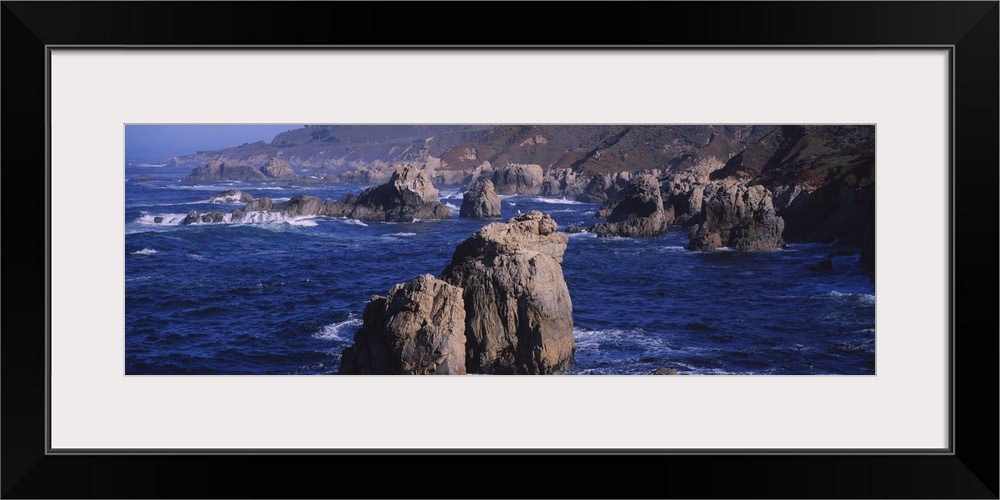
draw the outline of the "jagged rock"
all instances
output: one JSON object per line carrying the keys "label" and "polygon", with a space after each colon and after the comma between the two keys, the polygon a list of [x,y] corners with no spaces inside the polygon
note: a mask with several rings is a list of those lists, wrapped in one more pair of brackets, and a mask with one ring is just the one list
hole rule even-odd
{"label": "jagged rock", "polygon": [[257,169],[250,165],[225,163],[221,161],[216,160],[208,162],[204,167],[198,167],[192,170],[191,174],[183,179],[187,182],[229,180],[234,181],[261,181],[266,180],[266,176]]}
{"label": "jagged rock", "polygon": [[802,186],[795,185],[793,186],[782,186],[776,187],[773,191],[773,204],[776,211],[780,212],[791,206],[795,200],[803,191]]}
{"label": "jagged rock", "polygon": [[183,225],[187,225],[194,224],[200,222],[201,217],[198,211],[192,209],[187,215],[183,221]]}
{"label": "jagged rock", "polygon": [[566,228],[565,232],[569,234],[575,234],[588,232],[589,227],[583,226],[571,226]]}
{"label": "jagged rock", "polygon": [[272,158],[268,159],[264,166],[260,168],[261,173],[269,179],[294,179],[298,177],[288,163],[281,159],[273,156]]}
{"label": "jagged rock", "polygon": [[249,194],[237,189],[233,189],[212,195],[211,200],[214,203],[234,203],[238,202],[243,203],[250,203],[254,198]]}
{"label": "jagged rock", "polygon": [[263,197],[253,200],[245,206],[242,212],[256,212],[267,211],[271,210],[274,206],[272,199],[268,197]]}
{"label": "jagged rock", "polygon": [[784,221],[775,213],[770,192],[762,186],[735,185],[727,187],[711,185],[706,189],[701,215],[702,222],[691,229],[689,249],[698,250],[708,250],[724,246],[737,250],[760,250],[780,248],[785,245],[781,235],[784,228]]}
{"label": "jagged rock", "polygon": [[141,174],[131,178],[129,182],[139,182],[154,181],[159,179],[151,175],[147,174]]}
{"label": "jagged rock", "polygon": [[[632,172],[618,172],[613,174],[599,174],[592,177],[582,193],[575,198],[578,201],[586,203],[604,203],[614,198],[619,191],[625,188],[632,177]],[[606,214],[598,216],[603,218],[607,216],[614,207],[601,207],[607,210]]]}
{"label": "jagged rock", "polygon": [[470,373],[511,374],[547,374],[564,372],[572,367],[574,347],[572,305],[561,266],[568,239],[564,233],[557,232],[557,223],[549,216],[535,210],[501,223],[489,224],[457,246],[451,264],[442,272],[441,279],[463,289],[466,314],[466,366]]}
{"label": "jagged rock", "polygon": [[567,168],[562,168],[548,172],[544,177],[540,193],[543,196],[570,196],[575,197],[582,194],[588,185],[588,181],[586,177],[574,170]]}
{"label": "jagged rock", "polygon": [[665,216],[658,182],[656,178],[648,174],[642,174],[635,177],[629,182],[628,186],[617,195],[614,203],[615,207],[607,217],[607,222],[598,223],[591,230],[599,237],[621,236],[626,237],[655,237],[664,234],[667,230],[667,222]]}
{"label": "jagged rock", "polygon": [[355,335],[354,344],[343,351],[339,374],[411,374],[415,375],[436,374],[466,374],[465,331],[465,312],[461,289],[426,274],[406,283],[396,284],[386,297],[374,296],[366,306],[362,326]]}
{"label": "jagged rock", "polygon": [[488,180],[479,181],[467,191],[463,196],[463,202],[461,206],[459,215],[460,217],[483,218],[492,218],[501,216],[501,205],[500,200],[494,189],[493,183]]}
{"label": "jagged rock", "polygon": [[[410,166],[395,169],[387,183],[369,188],[362,192],[352,204],[342,203],[351,208],[343,215],[328,213],[333,216],[344,216],[358,220],[404,222],[411,222],[415,219],[451,219],[451,212],[440,202],[439,191],[434,187],[426,173]],[[339,210],[331,206],[330,210]]]}
{"label": "jagged rock", "polygon": [[536,164],[523,164],[511,163],[500,167],[493,168],[491,176],[492,181],[498,194],[507,195],[519,194],[526,195],[538,195],[541,191],[543,180],[543,170],[541,166]]}

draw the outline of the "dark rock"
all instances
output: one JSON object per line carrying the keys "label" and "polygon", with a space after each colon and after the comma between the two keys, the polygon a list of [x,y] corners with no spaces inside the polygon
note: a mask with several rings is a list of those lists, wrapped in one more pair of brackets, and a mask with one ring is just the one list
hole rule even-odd
{"label": "dark rock", "polygon": [[323,202],[317,197],[308,195],[296,195],[285,202],[274,206],[269,210],[272,212],[279,212],[289,217],[306,217],[319,215],[323,215],[322,210],[324,206]]}
{"label": "dark rock", "polygon": [[[618,192],[625,188],[632,177],[632,172],[619,172],[612,174],[602,174],[594,175],[586,187],[583,193],[576,197],[576,201],[588,203],[605,203],[614,199]],[[606,205],[602,206],[597,217],[604,218],[614,209],[613,205]]]}
{"label": "dark rock", "polygon": [[557,222],[537,211],[531,211],[501,223],[489,224],[457,246],[452,262],[441,275],[441,279],[463,289],[466,314],[466,367],[470,373],[509,374],[543,374],[562,373],[572,368],[574,347],[572,305],[561,266],[568,239],[564,233],[557,232]]}
{"label": "dark rock", "polygon": [[249,202],[243,210],[243,212],[256,212],[267,211],[271,210],[274,206],[273,201],[268,197],[262,197]]}
{"label": "dark rock", "polygon": [[154,222],[158,224],[163,222],[163,217],[161,216],[155,216],[153,220]]}
{"label": "dark rock", "polygon": [[154,176],[147,174],[142,174],[133,177],[129,180],[132,182],[142,182],[153,181],[158,180]]}
{"label": "dark rock", "polygon": [[771,193],[762,186],[735,185],[727,187],[712,185],[706,191],[701,214],[702,222],[691,230],[689,248],[695,250],[709,250],[724,246],[740,251],[774,249],[784,247],[782,232],[784,228],[783,220],[777,216],[772,204]]}
{"label": "dark rock", "polygon": [[665,368],[661,367],[656,369],[651,373],[654,375],[677,375],[677,370],[672,368]]}
{"label": "dark rock", "polygon": [[571,226],[566,228],[565,232],[569,234],[573,234],[582,233],[588,232],[588,227],[584,226]]}
{"label": "dark rock", "polygon": [[201,217],[198,211],[192,209],[187,215],[183,221],[183,225],[187,225],[194,224],[200,222]]}
{"label": "dark rock", "polygon": [[461,289],[428,275],[422,275],[412,281],[395,285],[386,297],[374,296],[365,308],[363,324],[355,336],[354,344],[343,351],[339,374],[408,374],[417,375],[438,374],[466,374],[465,357],[465,312]]}
{"label": "dark rock", "polygon": [[499,198],[494,189],[492,181],[488,180],[481,180],[471,187],[463,196],[463,201],[459,215],[460,217],[479,218],[493,218],[501,216],[501,203]]}
{"label": "dark rock", "polygon": [[614,236],[631,237],[657,237],[667,232],[667,227],[659,185],[656,178],[648,174],[634,176],[626,188],[617,194],[614,203],[614,208],[608,216],[606,222],[596,224],[591,230],[599,237],[610,237]]}
{"label": "dark rock", "polygon": [[[357,198],[353,204],[349,204],[345,201],[343,205],[352,207],[344,216],[360,220],[402,222],[411,222],[415,219],[451,219],[451,212],[440,201],[439,192],[432,184],[426,173],[411,166],[397,168],[386,183],[366,189]],[[332,213],[328,215],[340,216]]]}

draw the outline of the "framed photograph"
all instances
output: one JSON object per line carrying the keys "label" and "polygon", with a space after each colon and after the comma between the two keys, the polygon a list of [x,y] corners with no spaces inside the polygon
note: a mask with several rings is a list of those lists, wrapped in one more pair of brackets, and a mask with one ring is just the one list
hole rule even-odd
{"label": "framed photograph", "polygon": [[[403,44],[358,27],[327,37],[318,4],[112,4],[4,2],[3,29],[6,79],[3,160],[10,186],[44,186],[44,225],[37,224],[37,200],[6,201],[10,233],[5,250],[9,263],[32,260],[45,272],[42,290],[8,297],[19,326],[4,336],[3,496],[243,496],[296,497],[310,490],[264,473],[250,485],[229,471],[294,469],[309,461],[353,475],[373,466],[406,471],[382,489],[346,485],[331,496],[423,496],[410,488],[437,469],[412,466],[418,454],[465,474],[484,467],[484,456],[516,455],[527,463],[567,459],[576,467],[600,467],[625,457],[672,472],[622,488],[619,477],[589,477],[527,493],[512,481],[489,494],[502,496],[869,497],[898,496],[997,498],[997,429],[975,422],[996,422],[996,334],[995,313],[956,306],[957,297],[996,296],[996,273],[964,263],[988,238],[957,238],[956,227],[996,228],[997,167],[998,3],[819,3],[741,4],[681,3],[578,8],[601,19],[629,45],[518,45],[484,38],[461,45]],[[476,230],[490,221],[466,217],[463,192],[495,189],[505,234],[531,226],[533,246],[500,258],[549,276],[510,285],[529,297],[480,297],[473,292],[508,279],[483,273],[474,244],[494,237]],[[503,315],[506,300],[519,301],[508,321],[541,322],[538,352],[491,345],[483,309]],[[335,25],[380,14],[377,33],[412,32],[412,23],[440,9],[338,5]],[[558,355],[558,330],[563,272],[574,294],[569,357]],[[447,329],[411,313],[428,289],[451,302]],[[378,189],[412,189],[426,207],[380,205]],[[553,259],[548,235],[579,247],[574,261]],[[622,214],[638,197],[657,195],[655,214]],[[416,344],[386,351],[378,336],[416,334]],[[451,328],[463,342],[422,348],[426,337]],[[492,28],[525,21],[513,11],[488,15]],[[654,218],[657,228],[673,227],[653,248],[643,233]],[[616,162],[641,165],[615,189]],[[464,377],[384,377],[382,373],[470,373]],[[604,201],[583,196],[605,170]],[[674,250],[716,257],[682,261],[662,254]],[[188,478],[206,467],[219,472],[208,485]],[[761,209],[741,220],[735,198]],[[271,21],[297,29],[245,30]],[[712,19],[712,30],[696,30],[691,19]],[[811,331],[813,336],[782,337],[785,328]],[[825,211],[814,190],[841,209]],[[475,376],[556,372],[553,376]],[[537,27],[560,23],[541,14]],[[344,157],[328,161],[331,143]],[[705,345],[677,344],[698,335]],[[599,207],[606,222],[589,222]],[[203,328],[225,334],[205,340]]]}

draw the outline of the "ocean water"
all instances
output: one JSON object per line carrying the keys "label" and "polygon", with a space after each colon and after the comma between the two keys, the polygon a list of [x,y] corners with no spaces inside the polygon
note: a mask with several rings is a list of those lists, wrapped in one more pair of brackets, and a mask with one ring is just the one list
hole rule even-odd
{"label": "ocean water", "polygon": [[[267,218],[253,223],[181,225],[187,211],[233,210],[244,205],[212,198],[213,194],[235,188],[281,201],[302,193],[336,200],[367,186],[346,184],[329,186],[245,185],[224,182],[188,185],[178,182],[190,169],[132,163],[126,165],[126,180],[145,173],[158,180],[125,183],[125,367],[128,374],[336,374],[342,350],[351,344],[368,298],[423,273],[439,274],[450,261],[455,246],[489,221],[457,218],[462,195],[457,188],[442,187],[442,201],[453,210],[453,220],[380,223],[321,217],[290,220]],[[574,374],[648,374],[657,367],[673,368],[683,374],[875,374],[875,281],[857,265],[857,255],[833,257],[834,272],[819,272],[808,269],[836,249],[822,244],[793,244],[780,251],[698,253],[685,250],[687,229],[677,228],[656,239],[597,238],[587,233],[570,235],[563,268],[573,304],[576,345]],[[536,209],[550,214],[563,228],[591,222],[598,205],[528,196],[502,196],[503,221],[520,211]]]}

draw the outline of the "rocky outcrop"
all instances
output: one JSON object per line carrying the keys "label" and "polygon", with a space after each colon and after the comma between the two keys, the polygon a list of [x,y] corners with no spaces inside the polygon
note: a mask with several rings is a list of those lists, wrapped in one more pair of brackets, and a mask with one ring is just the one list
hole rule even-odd
{"label": "rocky outcrop", "polygon": [[587,203],[603,203],[614,198],[617,193],[627,185],[632,176],[631,172],[620,172],[613,174],[602,174],[594,175],[589,182],[582,193],[576,197],[576,201]]}
{"label": "rocky outcrop", "polygon": [[762,186],[735,185],[727,187],[709,185],[705,190],[705,198],[702,204],[701,217],[702,222],[691,229],[689,248],[695,250],[709,250],[723,246],[738,250],[762,250],[779,248],[783,246],[782,232],[784,228],[784,221],[777,215],[773,206],[771,193]]}
{"label": "rocky outcrop", "polygon": [[214,194],[210,199],[211,202],[216,203],[249,203],[253,201],[253,197],[247,193],[237,189],[230,190]]}
{"label": "rocky outcrop", "polygon": [[572,367],[574,350],[572,305],[561,266],[568,239],[565,234],[557,232],[557,222],[537,211],[531,211],[501,223],[489,224],[457,246],[451,263],[439,278],[463,289],[466,314],[466,367],[470,373],[513,374],[548,374],[564,372]]}
{"label": "rocky outcrop", "polygon": [[182,180],[186,182],[217,181],[223,180],[247,182],[250,181],[263,181],[267,179],[259,170],[250,165],[242,164],[231,164],[216,160],[212,161],[201,167],[194,168],[191,173]]}
{"label": "rocky outcrop", "polygon": [[492,181],[488,180],[483,180],[472,186],[463,196],[463,202],[461,206],[459,216],[473,218],[493,218],[501,216],[501,205],[500,200],[494,189]]}
{"label": "rocky outcrop", "polygon": [[294,179],[298,177],[289,164],[280,158],[272,157],[260,168],[262,174],[269,179],[285,180]]}
{"label": "rocky outcrop", "polygon": [[581,195],[588,185],[588,177],[572,169],[566,168],[552,170],[546,173],[543,179],[540,195],[547,196],[575,197]]}
{"label": "rocky outcrop", "polygon": [[411,222],[416,219],[451,219],[451,212],[440,201],[439,191],[434,187],[426,173],[413,166],[397,168],[386,183],[366,189],[352,203],[346,200],[338,205],[332,204],[328,205],[328,215],[344,217],[368,221]]}
{"label": "rocky outcrop", "polygon": [[634,177],[624,189],[615,196],[614,208],[607,217],[607,221],[595,225],[592,230],[598,237],[610,237],[614,236],[631,237],[655,237],[664,234],[667,230],[667,221],[664,213],[659,184],[656,178],[648,174],[643,174]]}
{"label": "rocky outcrop", "polygon": [[[410,222],[416,219],[448,219],[452,214],[440,201],[438,192],[431,184],[426,174],[411,167],[405,167],[397,170],[386,184],[369,188],[356,198],[351,193],[342,201],[321,200],[312,195],[297,195],[282,203],[276,203],[268,197],[253,199],[242,209],[236,209],[230,212],[211,212],[203,215],[195,211],[190,212],[182,223],[186,224],[231,222],[235,223],[280,221],[295,218],[321,216],[344,217],[367,221]],[[239,191],[234,190],[220,194],[245,199],[239,193],[246,194]]]}
{"label": "rocky outcrop", "polygon": [[491,179],[498,194],[505,195],[521,194],[526,195],[537,195],[541,192],[544,174],[541,166],[536,164],[526,164],[511,163],[492,168]]}
{"label": "rocky outcrop", "polygon": [[363,325],[355,335],[354,344],[343,351],[339,374],[392,375],[400,374],[421,375],[431,374],[444,375],[466,373],[465,311],[461,289],[426,274],[409,282],[395,285],[386,297],[374,296],[365,307]]}

